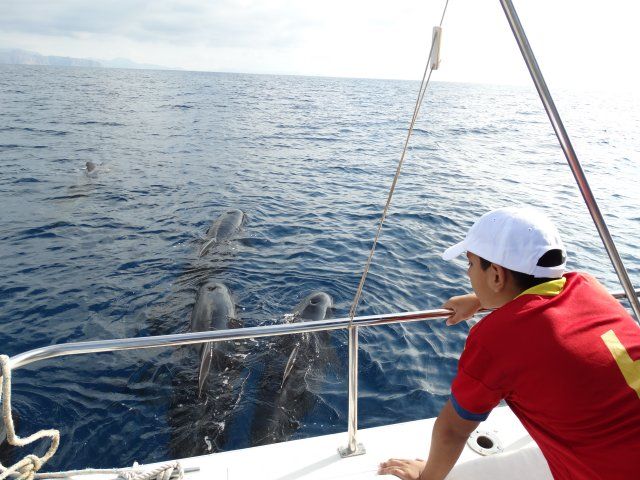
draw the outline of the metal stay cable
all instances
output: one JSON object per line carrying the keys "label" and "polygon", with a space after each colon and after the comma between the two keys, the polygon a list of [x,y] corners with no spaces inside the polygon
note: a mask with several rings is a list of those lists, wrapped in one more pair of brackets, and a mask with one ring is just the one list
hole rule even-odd
{"label": "metal stay cable", "polygon": [[589,184],[555,104],[514,6],[512,0],[500,0],[503,9],[520,50],[561,147],[601,239],[625,292],[638,323],[640,324],[640,302],[634,294],[634,286],[631,281]]}
{"label": "metal stay cable", "polygon": [[[350,327],[357,310],[361,297],[364,285],[371,265],[383,224],[387,216],[391,202],[401,171],[405,158],[411,136],[433,71],[431,60],[434,52],[435,43],[435,34],[432,38],[430,51],[423,75],[412,118],[409,126],[402,153],[388,195],[387,200],[380,219],[375,237],[367,260],[349,313]],[[450,0],[446,0],[439,26],[442,27],[449,1]]]}

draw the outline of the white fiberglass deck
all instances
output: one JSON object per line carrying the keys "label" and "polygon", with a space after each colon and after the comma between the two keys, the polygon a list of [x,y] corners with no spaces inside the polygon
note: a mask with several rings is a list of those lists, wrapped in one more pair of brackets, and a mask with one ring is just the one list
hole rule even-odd
{"label": "white fiberglass deck", "polygon": [[[341,433],[179,460],[184,468],[199,467],[199,472],[185,473],[185,480],[244,480],[254,478],[273,480],[312,479],[349,479],[396,478],[377,476],[378,463],[391,457],[408,458],[426,458],[429,447],[431,432],[435,418],[360,430],[358,434],[359,442],[363,443],[368,453],[364,455],[342,459],[336,450],[347,443],[347,433]],[[501,443],[505,452],[489,456],[481,456],[466,446],[455,469],[447,478],[451,480],[471,479],[475,480],[509,478],[546,480],[551,478],[543,458],[537,447],[508,407],[495,408],[488,420],[480,425],[479,430],[493,432]],[[105,474],[104,478],[114,478]],[[78,480],[84,477],[76,476]]]}

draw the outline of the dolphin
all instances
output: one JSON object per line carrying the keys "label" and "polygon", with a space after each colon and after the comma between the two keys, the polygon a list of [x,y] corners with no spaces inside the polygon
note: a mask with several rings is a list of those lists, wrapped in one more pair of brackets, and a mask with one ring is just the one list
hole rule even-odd
{"label": "dolphin", "polygon": [[[261,385],[261,399],[258,403],[251,430],[252,445],[264,445],[285,440],[299,428],[301,419],[311,410],[318,398],[307,389],[307,374],[313,370],[315,375],[326,368],[329,361],[327,357],[329,338],[327,332],[307,332],[299,335],[284,337],[286,341],[277,343],[266,363]],[[323,292],[314,292],[303,299],[289,316],[285,317],[287,322],[310,321],[323,320],[329,316],[333,303],[331,297]]]}
{"label": "dolphin", "polygon": [[[236,318],[235,307],[228,289],[224,284],[217,282],[208,282],[201,286],[198,292],[191,316],[191,331],[195,332],[202,331],[228,329],[230,321]],[[223,344],[211,342],[200,345],[200,358],[198,395],[201,397],[212,362],[221,371],[226,359]]]}
{"label": "dolphin", "polygon": [[97,173],[97,166],[94,162],[90,161],[87,161],[85,165],[86,165],[86,174],[89,175],[96,173]]}
{"label": "dolphin", "polygon": [[228,240],[241,229],[246,220],[246,215],[242,210],[236,209],[229,210],[216,219],[208,230],[206,236],[206,240],[199,252],[199,256],[201,257],[207,253],[213,246]]}

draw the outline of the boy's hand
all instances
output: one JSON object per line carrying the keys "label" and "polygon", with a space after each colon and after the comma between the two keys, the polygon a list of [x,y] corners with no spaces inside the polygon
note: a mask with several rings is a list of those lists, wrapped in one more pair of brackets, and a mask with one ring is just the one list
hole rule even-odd
{"label": "boy's hand", "polygon": [[425,469],[426,461],[418,459],[414,460],[390,459],[389,460],[380,464],[378,472],[379,475],[394,475],[403,480],[419,480],[421,472]]}
{"label": "boy's hand", "polygon": [[443,306],[443,308],[453,310],[453,314],[447,319],[446,324],[449,325],[454,325],[470,318],[482,308],[477,297],[473,292],[469,294],[460,296],[455,296],[449,299]]}

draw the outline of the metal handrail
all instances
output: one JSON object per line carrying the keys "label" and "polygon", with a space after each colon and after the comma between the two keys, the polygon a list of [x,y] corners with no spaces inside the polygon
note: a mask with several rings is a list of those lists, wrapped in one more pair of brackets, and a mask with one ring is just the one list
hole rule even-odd
{"label": "metal handrail", "polygon": [[[39,361],[64,356],[93,353],[164,347],[213,342],[227,341],[270,336],[277,336],[300,333],[348,329],[350,321],[349,317],[342,318],[251,327],[234,329],[218,330],[167,335],[80,342],[52,345],[35,349],[10,357],[9,362],[10,367],[14,370]],[[447,309],[432,309],[419,311],[354,317],[352,325],[360,327],[366,327],[425,320],[447,318],[452,312]],[[616,292],[611,295],[617,299],[627,298],[626,292]],[[635,290],[636,296],[640,296],[640,290]]]}
{"label": "metal handrail", "polygon": [[[91,341],[53,345],[32,350],[10,357],[9,366],[14,370],[39,361],[64,356],[93,353],[164,347],[255,338],[312,332],[347,329],[351,326],[367,327],[435,319],[443,319],[451,315],[452,311],[447,309],[428,310],[376,315],[333,319],[221,330],[157,336]],[[350,362],[349,367],[350,374],[357,375],[357,365]],[[628,297],[625,292],[614,292],[613,297],[620,299]],[[636,297],[640,297],[640,290],[634,290]],[[478,313],[487,313],[489,310],[482,310]],[[357,400],[357,391],[355,400],[349,399],[349,402]],[[356,440],[350,438],[349,443]]]}
{"label": "metal handrail", "polygon": [[[207,331],[167,335],[81,342],[53,345],[32,350],[10,357],[9,364],[13,370],[35,362],[62,356],[128,350],[164,347],[265,337],[309,332],[328,331],[349,328],[350,318],[342,318],[251,327],[232,329]],[[354,317],[352,324],[363,327],[432,319],[445,318],[451,314],[451,310],[443,309]]]}

